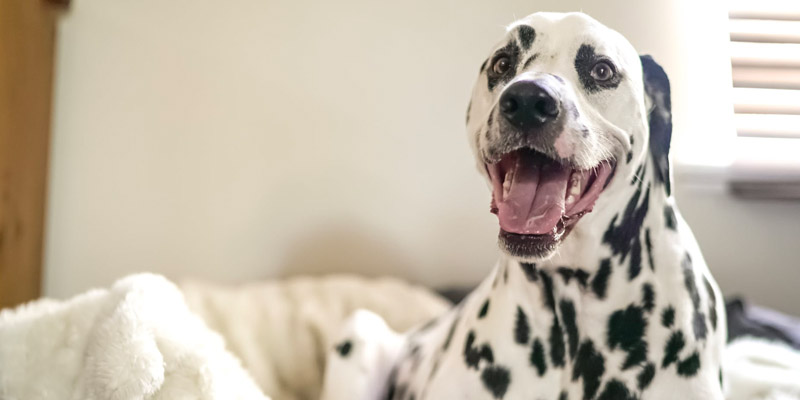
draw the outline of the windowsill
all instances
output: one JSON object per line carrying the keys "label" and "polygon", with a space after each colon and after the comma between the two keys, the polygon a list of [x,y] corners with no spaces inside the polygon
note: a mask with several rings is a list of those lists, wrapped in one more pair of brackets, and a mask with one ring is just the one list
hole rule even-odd
{"label": "windowsill", "polygon": [[734,161],[728,164],[706,164],[676,160],[675,173],[676,179],[694,190],[726,190],[736,197],[767,199],[800,199],[800,139],[784,138],[755,138],[745,137],[733,139]]}

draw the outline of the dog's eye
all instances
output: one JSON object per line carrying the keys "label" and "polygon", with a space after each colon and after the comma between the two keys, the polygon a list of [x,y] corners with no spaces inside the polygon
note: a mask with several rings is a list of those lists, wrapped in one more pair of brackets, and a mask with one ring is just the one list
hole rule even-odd
{"label": "dog's eye", "polygon": [[597,81],[606,81],[612,78],[615,73],[614,69],[611,64],[605,61],[600,61],[594,65],[591,71],[591,77]]}
{"label": "dog's eye", "polygon": [[507,72],[511,67],[511,62],[508,56],[501,56],[495,60],[492,66],[492,71],[496,74],[501,75]]}

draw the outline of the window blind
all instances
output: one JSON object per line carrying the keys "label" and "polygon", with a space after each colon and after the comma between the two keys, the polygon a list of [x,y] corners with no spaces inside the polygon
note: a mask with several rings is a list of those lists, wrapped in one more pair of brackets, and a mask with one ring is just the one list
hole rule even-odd
{"label": "window blind", "polygon": [[729,20],[733,82],[733,97],[736,129],[739,136],[756,137],[800,138],[800,0],[729,0]]}

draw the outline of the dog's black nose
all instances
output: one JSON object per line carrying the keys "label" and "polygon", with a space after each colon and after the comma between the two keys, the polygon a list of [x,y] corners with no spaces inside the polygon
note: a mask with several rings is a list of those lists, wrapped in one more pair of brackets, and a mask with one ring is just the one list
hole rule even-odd
{"label": "dog's black nose", "polygon": [[500,110],[509,123],[519,129],[526,129],[535,127],[539,127],[555,119],[559,113],[559,103],[553,95],[546,88],[535,81],[519,81],[506,88],[499,101]]}

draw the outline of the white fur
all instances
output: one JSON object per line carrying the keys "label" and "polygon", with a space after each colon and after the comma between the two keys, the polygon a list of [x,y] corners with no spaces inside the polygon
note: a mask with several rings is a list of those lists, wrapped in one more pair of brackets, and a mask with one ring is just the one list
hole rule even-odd
{"label": "white fur", "polygon": [[226,351],[222,338],[207,327],[200,318],[190,312],[176,286],[158,275],[140,274],[117,281],[110,290],[94,290],[63,302],[44,299],[0,312],[0,400],[63,400],[74,399],[99,400],[160,399],[267,399],[235,357]]}

